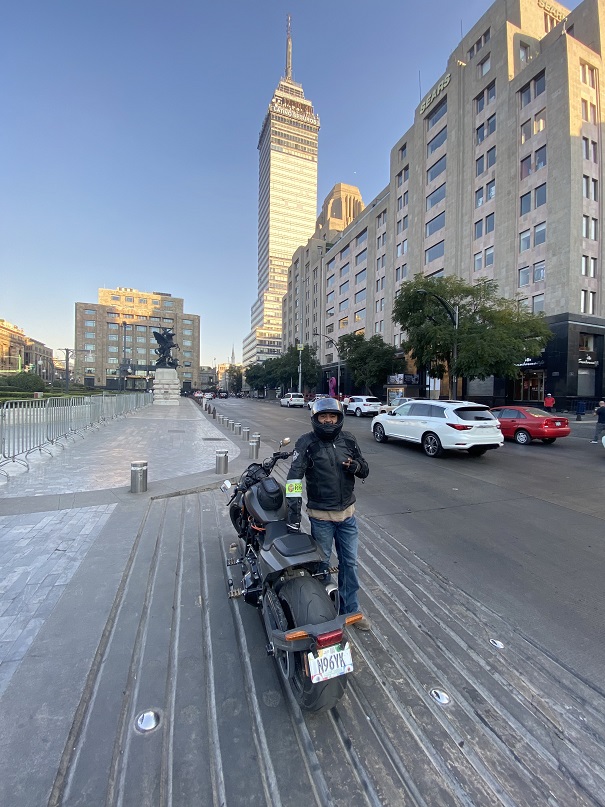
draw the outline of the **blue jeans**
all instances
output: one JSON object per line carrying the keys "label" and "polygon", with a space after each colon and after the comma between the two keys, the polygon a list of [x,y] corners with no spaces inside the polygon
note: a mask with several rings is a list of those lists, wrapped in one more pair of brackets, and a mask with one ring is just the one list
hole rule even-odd
{"label": "blue jeans", "polygon": [[357,566],[358,534],[355,516],[351,517],[342,522],[334,522],[310,518],[312,536],[317,543],[325,557],[328,567],[332,549],[332,545],[334,541],[339,562],[338,581],[341,614],[352,613],[359,611],[359,605],[357,595],[359,587]]}

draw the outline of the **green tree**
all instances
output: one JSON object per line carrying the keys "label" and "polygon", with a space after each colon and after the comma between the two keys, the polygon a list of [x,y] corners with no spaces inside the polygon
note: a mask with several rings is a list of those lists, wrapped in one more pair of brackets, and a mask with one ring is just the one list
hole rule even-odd
{"label": "green tree", "polygon": [[228,373],[228,392],[239,393],[242,388],[242,369],[234,365],[229,365],[227,373]]}
{"label": "green tree", "polygon": [[539,355],[552,335],[543,315],[530,313],[517,299],[512,300],[499,296],[497,284],[483,279],[472,285],[456,277],[427,278],[419,274],[413,280],[403,284],[396,297],[393,308],[393,319],[408,335],[401,345],[413,358],[417,367],[428,367],[431,377],[442,378],[447,373],[451,383],[454,377],[478,378],[484,379],[492,375],[508,378],[515,378],[519,372],[518,366],[528,356]]}
{"label": "green tree", "polygon": [[0,377],[0,385],[10,387],[18,391],[28,391],[32,392],[45,390],[45,384],[41,377],[32,372],[27,372],[23,371],[18,373],[5,375]]}
{"label": "green tree", "polygon": [[[384,383],[387,375],[398,370],[405,371],[405,361],[396,358],[396,351],[394,347],[385,343],[380,335],[374,335],[367,340],[363,335],[349,334],[338,339],[338,349],[341,360],[346,363],[356,385],[362,386],[367,392],[371,392],[371,387],[379,382]],[[403,366],[398,369],[398,364]]]}
{"label": "green tree", "polygon": [[266,382],[266,369],[264,363],[256,363],[246,368],[245,373],[246,382],[251,389],[256,390],[264,389]]}

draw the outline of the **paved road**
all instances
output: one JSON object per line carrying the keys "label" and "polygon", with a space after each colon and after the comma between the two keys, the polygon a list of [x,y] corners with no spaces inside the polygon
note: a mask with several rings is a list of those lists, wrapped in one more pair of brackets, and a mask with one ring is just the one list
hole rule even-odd
{"label": "paved road", "polygon": [[[560,446],[510,446],[474,462],[464,456],[436,462],[403,445],[376,446],[368,436],[369,422],[347,418],[348,428],[359,434],[373,471],[360,493],[362,605],[373,623],[372,633],[354,635],[355,668],[345,700],[327,716],[307,717],[297,712],[264,650],[265,640],[257,613],[243,602],[226,600],[224,561],[234,537],[212,469],[214,449],[228,438],[237,452],[237,439],[185,400],[163,423],[153,423],[158,435],[185,430],[184,443],[164,458],[163,478],[152,478],[149,494],[129,495],[127,471],[116,486],[95,491],[83,486],[81,463],[70,482],[79,489],[48,495],[36,488],[26,497],[0,489],[0,536],[3,564],[10,555],[30,586],[36,585],[35,556],[58,561],[72,548],[65,543],[88,531],[87,545],[74,550],[59,599],[41,615],[33,638],[9,674],[0,701],[5,726],[0,736],[0,804],[15,805],[290,805],[596,805],[605,803],[605,702],[601,679],[584,662],[591,654],[584,646],[581,666],[560,656],[558,642],[540,631],[558,619],[543,611],[547,603],[571,599],[562,588],[549,599],[535,572],[550,549],[554,561],[545,572],[569,580],[568,589],[592,594],[603,567],[602,459],[580,436]],[[229,401],[216,404],[262,435],[267,454],[277,446],[271,435],[296,437],[308,424],[308,413],[289,412],[269,403]],[[208,450],[204,472],[192,475],[186,446],[200,428]],[[598,629],[581,602],[562,632],[587,631],[584,642]],[[135,719],[145,710],[157,711],[160,727],[146,735],[135,730]],[[105,452],[109,467],[139,459],[114,438],[115,453]],[[66,519],[53,549],[47,517]],[[129,442],[140,447],[136,420],[128,417],[118,428],[130,427]],[[97,432],[65,450],[66,478],[69,452],[93,445]],[[449,704],[440,703],[430,694],[435,688],[448,693]],[[604,624],[602,593],[592,607]],[[234,473],[248,461],[240,454],[229,467]],[[110,426],[100,433],[102,445],[112,433]],[[29,529],[27,519],[39,517],[38,528]],[[13,517],[26,519],[15,533]],[[141,419],[141,435],[152,431]]]}

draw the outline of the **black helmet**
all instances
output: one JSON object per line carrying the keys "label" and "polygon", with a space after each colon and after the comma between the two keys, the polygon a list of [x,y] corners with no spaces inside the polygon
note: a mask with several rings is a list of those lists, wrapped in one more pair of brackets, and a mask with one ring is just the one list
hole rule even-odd
{"label": "black helmet", "polygon": [[[313,402],[311,409],[311,420],[314,433],[322,440],[332,440],[336,438],[340,432],[342,428],[344,416],[342,405],[337,399],[331,398],[322,398]],[[338,415],[337,424],[319,423],[318,419],[318,415],[323,413],[333,413]]]}

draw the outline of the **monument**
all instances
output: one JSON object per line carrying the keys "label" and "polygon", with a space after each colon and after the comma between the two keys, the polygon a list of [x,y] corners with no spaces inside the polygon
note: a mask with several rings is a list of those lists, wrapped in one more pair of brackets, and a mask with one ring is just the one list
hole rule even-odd
{"label": "monument", "polygon": [[178,360],[172,356],[172,350],[181,348],[174,342],[174,333],[171,328],[162,328],[162,331],[152,331],[158,345],[154,352],[159,356],[156,361],[155,378],[153,386],[154,404],[167,405],[177,405],[180,401],[180,383],[176,369],[178,365]]}

